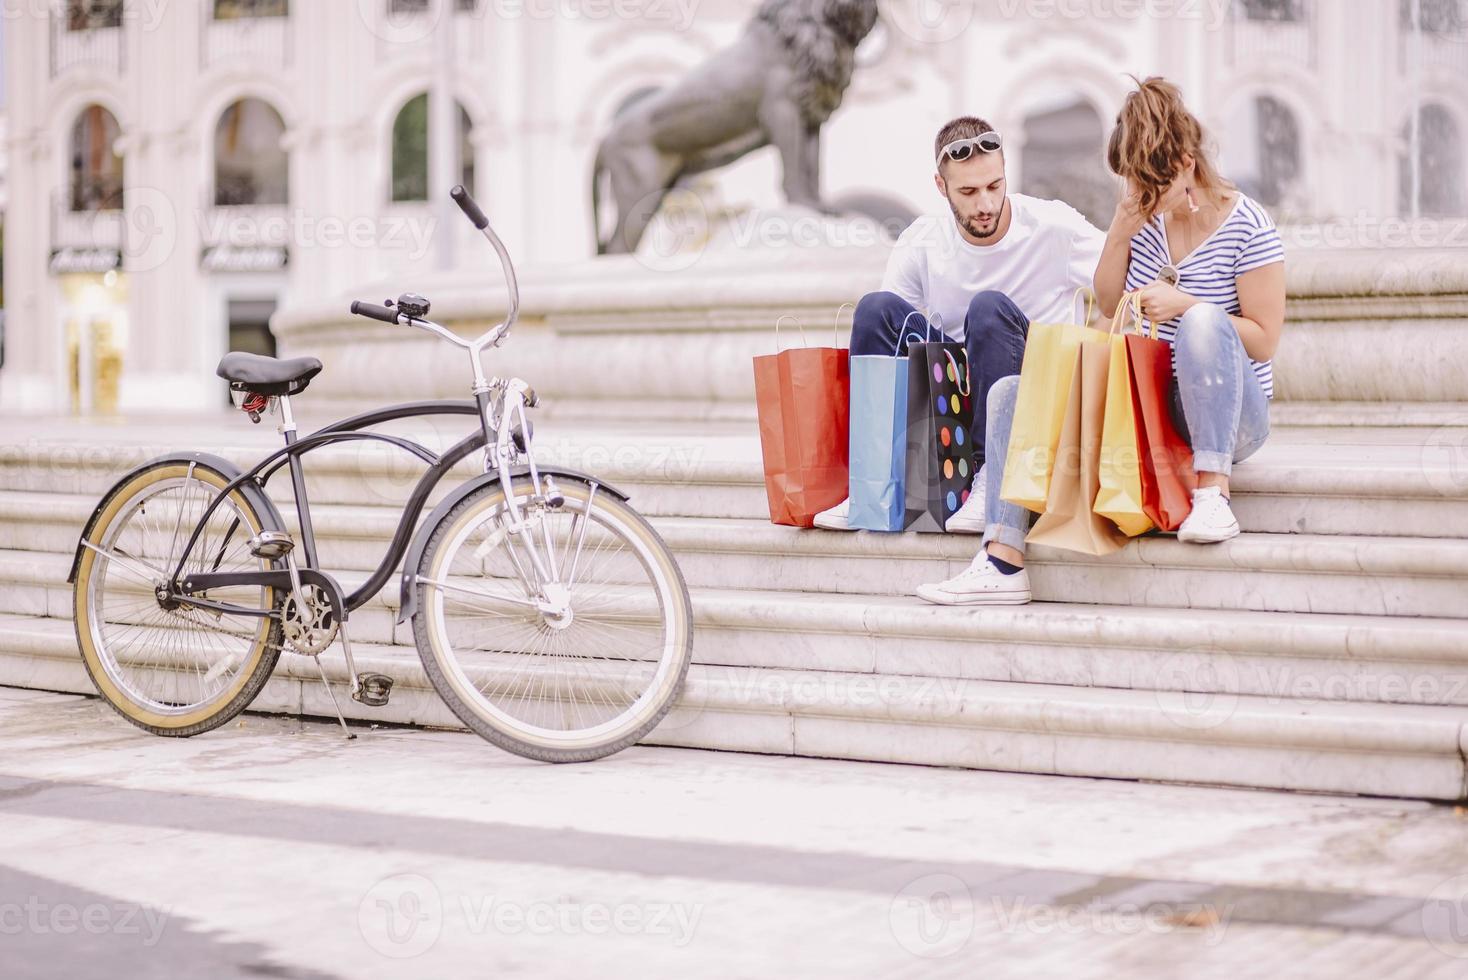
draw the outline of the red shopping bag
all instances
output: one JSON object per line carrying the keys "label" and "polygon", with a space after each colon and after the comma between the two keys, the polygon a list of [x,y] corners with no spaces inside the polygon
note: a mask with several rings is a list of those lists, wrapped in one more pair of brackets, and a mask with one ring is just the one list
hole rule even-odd
{"label": "red shopping bag", "polygon": [[815,516],[847,499],[849,488],[848,468],[850,391],[849,353],[847,349],[806,347],[753,358],[764,473],[772,523],[813,528]]}
{"label": "red shopping bag", "polygon": [[1191,448],[1177,431],[1171,417],[1169,393],[1172,379],[1172,349],[1167,342],[1156,339],[1156,327],[1153,323],[1151,336],[1128,334],[1126,339],[1141,465],[1141,483],[1144,512],[1163,531],[1175,531],[1190,513],[1192,493],[1197,484]]}

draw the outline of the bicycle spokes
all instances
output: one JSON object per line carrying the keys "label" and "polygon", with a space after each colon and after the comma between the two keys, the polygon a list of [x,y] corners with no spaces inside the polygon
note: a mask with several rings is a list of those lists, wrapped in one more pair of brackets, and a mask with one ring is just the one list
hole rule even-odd
{"label": "bicycle spokes", "polygon": [[[185,572],[258,571],[266,566],[248,551],[249,530],[241,507],[228,499],[210,515],[187,559],[181,552],[215,496],[217,489],[197,479],[191,467],[181,479],[162,480],[140,491],[118,511],[99,537],[85,546],[97,557],[87,585],[92,605],[88,625],[99,650],[102,669],[128,696],[160,713],[182,711],[225,694],[234,687],[240,672],[253,662],[251,651],[269,633],[270,620],[195,607],[171,594],[167,583],[182,558]],[[256,586],[237,586],[209,592],[204,598],[253,610],[269,609],[269,590]]]}
{"label": "bicycle spokes", "polygon": [[463,677],[488,707],[528,729],[552,732],[591,731],[621,719],[648,692],[658,674],[669,636],[656,573],[631,537],[590,491],[585,497],[568,497],[560,509],[529,509],[522,500],[518,523],[503,502],[461,522],[457,535],[445,542],[429,585],[433,615]]}

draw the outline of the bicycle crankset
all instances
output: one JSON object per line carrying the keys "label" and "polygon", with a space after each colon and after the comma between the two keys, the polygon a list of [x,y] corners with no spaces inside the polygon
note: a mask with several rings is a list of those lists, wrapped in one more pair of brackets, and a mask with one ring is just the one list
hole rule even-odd
{"label": "bicycle crankset", "polygon": [[305,600],[304,609],[293,592],[289,595],[284,606],[282,618],[283,631],[289,647],[297,653],[314,657],[328,649],[339,631],[339,625],[334,616],[330,600],[325,591],[318,586],[306,584],[300,588]]}

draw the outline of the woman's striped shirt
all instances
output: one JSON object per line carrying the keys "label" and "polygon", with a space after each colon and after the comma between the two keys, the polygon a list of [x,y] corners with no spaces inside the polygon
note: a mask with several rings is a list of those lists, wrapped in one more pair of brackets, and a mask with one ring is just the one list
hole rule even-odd
{"label": "woman's striped shirt", "polygon": [[[1175,266],[1179,273],[1178,287],[1182,292],[1222,308],[1232,315],[1241,315],[1237,279],[1247,272],[1285,260],[1283,245],[1272,218],[1257,202],[1240,193],[1230,214],[1214,232]],[[1132,240],[1126,289],[1133,292],[1155,282],[1164,267],[1172,265],[1163,215],[1158,214]],[[1273,398],[1272,362],[1250,361],[1267,397]],[[1175,340],[1179,319],[1158,324],[1158,337],[1171,343]]]}

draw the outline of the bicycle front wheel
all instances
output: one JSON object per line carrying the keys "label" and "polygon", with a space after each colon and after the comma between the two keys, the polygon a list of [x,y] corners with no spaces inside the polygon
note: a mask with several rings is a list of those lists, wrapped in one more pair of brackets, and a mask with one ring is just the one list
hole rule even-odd
{"label": "bicycle front wheel", "polygon": [[[636,742],[654,728],[678,698],[691,659],[693,626],[690,601],[680,569],[658,533],[626,503],[597,486],[557,477],[566,502],[558,509],[527,512],[523,528],[515,528],[501,484],[486,485],[457,504],[433,531],[418,570],[415,640],[428,677],[457,717],[475,732],[508,751],[541,761],[574,762],[604,757]],[[532,489],[527,479],[514,485],[518,508],[529,508]]]}

